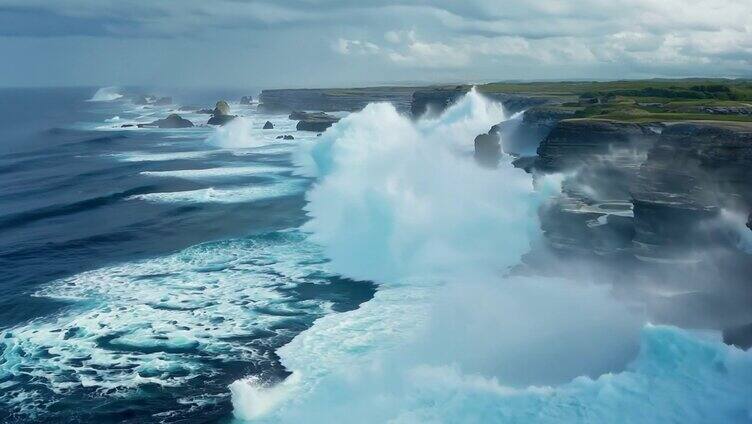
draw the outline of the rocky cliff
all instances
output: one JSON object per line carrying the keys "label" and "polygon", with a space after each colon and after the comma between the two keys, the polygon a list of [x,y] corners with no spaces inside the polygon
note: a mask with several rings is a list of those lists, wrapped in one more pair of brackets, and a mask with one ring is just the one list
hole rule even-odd
{"label": "rocky cliff", "polygon": [[737,211],[747,217],[752,206],[752,124],[744,123],[698,122],[672,124],[667,127],[641,167],[632,189],[635,214],[635,254],[644,258],[666,258],[678,255],[685,257],[689,251],[724,242],[722,234],[712,228],[721,210]]}
{"label": "rocky cliff", "polygon": [[401,112],[409,111],[412,95],[416,88],[406,87],[375,87],[373,88],[335,89],[285,89],[263,90],[259,97],[259,108],[264,111],[289,113],[296,110],[321,111],[329,112],[334,111],[357,111],[362,109],[370,102],[390,102]]}
{"label": "rocky cliff", "polygon": [[[427,113],[439,113],[458,99],[470,90],[472,86],[466,85],[461,85],[450,87],[434,87],[418,89],[414,91],[410,104],[410,112],[413,117],[419,117]],[[480,92],[487,97],[503,104],[507,113],[512,114],[532,107],[559,101],[555,97],[547,96],[537,96],[523,95],[495,92]]]}
{"label": "rocky cliff", "polygon": [[540,213],[542,228],[551,246],[558,250],[601,255],[623,254],[631,248],[634,231],[632,204],[630,188],[648,152],[659,138],[660,126],[597,120],[575,119],[556,122],[537,150],[538,156],[534,165],[536,175],[561,172],[564,176],[561,194],[541,208]]}

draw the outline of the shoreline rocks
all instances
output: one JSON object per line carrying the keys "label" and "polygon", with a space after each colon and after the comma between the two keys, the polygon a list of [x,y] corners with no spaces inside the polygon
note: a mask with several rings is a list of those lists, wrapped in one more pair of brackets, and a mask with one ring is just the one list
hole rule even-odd
{"label": "shoreline rocks", "polygon": [[275,128],[274,127],[273,123],[267,120],[263,127],[264,130],[271,129]]}
{"label": "shoreline rocks", "polygon": [[291,120],[296,120],[300,121],[296,124],[296,129],[302,131],[322,132],[324,131],[335,123],[339,121],[339,118],[333,116],[322,112],[306,112],[294,111],[289,116]]}
{"label": "shoreline rocks", "polygon": [[149,124],[138,124],[139,128],[155,127],[160,128],[170,129],[181,128],[189,128],[195,125],[189,120],[183,118],[177,114],[172,113],[163,119],[157,120]]}
{"label": "shoreline rocks", "polygon": [[230,115],[230,106],[225,100],[221,100],[216,103],[215,107],[212,112],[212,115],[206,124],[220,126],[224,125],[232,120],[237,117],[234,115]]}
{"label": "shoreline rocks", "polygon": [[631,190],[635,207],[635,221],[636,235],[634,240],[636,255],[646,259],[672,257],[672,253],[683,255],[690,250],[704,250],[710,246],[725,243],[709,225],[723,209],[741,211],[747,214],[752,207],[752,158],[752,124],[711,122],[686,122],[668,125],[640,168],[637,179]]}
{"label": "shoreline rocks", "polygon": [[481,134],[476,137],[474,141],[474,157],[477,163],[484,167],[493,168],[497,167],[501,158],[501,148],[499,136],[495,134]]}

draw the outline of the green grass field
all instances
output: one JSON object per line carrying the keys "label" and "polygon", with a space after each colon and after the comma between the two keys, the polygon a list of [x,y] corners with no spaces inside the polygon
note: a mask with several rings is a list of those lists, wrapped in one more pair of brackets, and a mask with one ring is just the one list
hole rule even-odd
{"label": "green grass field", "polygon": [[733,121],[752,122],[752,80],[708,79],[694,79],[667,79],[635,80],[599,82],[594,81],[568,82],[534,82],[526,83],[508,82],[492,83],[479,86],[480,92],[493,93],[505,93],[545,97],[553,100],[555,107],[575,110],[575,118],[594,118],[633,122],[700,120]]}

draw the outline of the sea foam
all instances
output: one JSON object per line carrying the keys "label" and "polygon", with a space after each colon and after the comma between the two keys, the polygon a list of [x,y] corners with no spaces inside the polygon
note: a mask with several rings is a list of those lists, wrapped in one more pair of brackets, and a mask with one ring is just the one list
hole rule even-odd
{"label": "sea foam", "polygon": [[749,422],[752,409],[752,357],[719,341],[673,328],[646,326],[640,306],[623,304],[612,297],[608,286],[597,282],[505,276],[539,235],[535,211],[542,200],[556,192],[557,178],[545,178],[534,192],[529,177],[504,158],[497,170],[476,167],[470,154],[473,138],[504,118],[500,108],[473,91],[436,118],[412,122],[387,104],[372,104],[335,124],[318,140],[303,144],[295,156],[301,174],[318,178],[307,195],[310,220],[304,227],[314,241],[321,244],[334,270],[346,276],[381,283],[375,297],[355,311],[325,316],[276,352],[293,376],[275,386],[255,378],[238,380],[230,386],[236,419],[269,422],[545,422]]}
{"label": "sea foam", "polygon": [[253,185],[251,184],[234,187],[209,188],[172,192],[160,192],[141,194],[128,197],[127,200],[138,200],[165,203],[241,203],[292,195],[302,192],[305,188],[305,179],[287,179],[286,180],[264,184]]}
{"label": "sea foam", "polygon": [[[215,367],[224,362],[247,361],[269,367],[268,347],[285,343],[296,331],[289,321],[296,320],[302,324],[316,316],[329,312],[329,301],[298,300],[283,294],[302,282],[326,284],[328,276],[320,250],[296,230],[259,235],[249,239],[204,243],[167,256],[89,271],[44,285],[34,296],[64,300],[72,305],[53,315],[0,331],[0,404],[16,412],[45,414],[50,402],[70,396],[104,397],[134,394],[145,385],[157,387],[183,387],[198,379],[210,378],[218,372]],[[39,390],[23,392],[31,380]]]}

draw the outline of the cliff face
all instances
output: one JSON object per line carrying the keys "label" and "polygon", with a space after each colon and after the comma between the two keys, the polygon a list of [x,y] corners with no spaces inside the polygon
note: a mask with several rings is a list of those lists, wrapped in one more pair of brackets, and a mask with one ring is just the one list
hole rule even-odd
{"label": "cliff face", "polygon": [[426,89],[421,89],[414,92],[411,99],[410,114],[416,118],[428,113],[436,114],[441,112],[447,107],[469,91],[470,86],[457,86],[455,87],[441,87]]}
{"label": "cliff face", "polygon": [[657,139],[659,127],[630,123],[584,119],[582,120],[564,120],[555,125],[537,149],[538,157],[537,165],[541,169],[548,171],[562,171],[589,164],[594,160],[610,155],[617,150],[625,150],[637,152],[646,151]]}
{"label": "cliff face", "polygon": [[[720,122],[667,124],[664,129],[659,125],[590,120],[565,120],[556,124],[540,145],[535,169],[540,173],[562,172],[566,174],[562,187],[562,194],[541,210],[542,227],[551,244],[558,249],[602,254],[624,252],[646,261],[699,260],[691,252],[704,251],[713,246],[733,248],[736,235],[730,234],[721,214],[722,209],[749,217],[752,202],[752,124]],[[618,231],[611,231],[610,225],[618,222]]]}
{"label": "cliff face", "polygon": [[511,119],[493,126],[490,132],[501,136],[504,152],[517,156],[535,156],[537,149],[541,143],[549,134],[559,121],[573,117],[574,112],[566,109],[555,108],[544,106],[534,106],[526,110],[521,118]]}
{"label": "cliff face", "polygon": [[668,126],[640,169],[632,189],[635,212],[635,253],[642,258],[664,258],[674,253],[685,255],[687,251],[724,242],[710,226],[722,209],[738,211],[747,215],[752,207],[752,125],[737,123],[682,123]]}
{"label": "cliff face", "polygon": [[[410,110],[411,115],[416,118],[422,116],[427,112],[434,113],[440,113],[450,105],[469,91],[471,87],[462,85],[453,87],[438,87],[419,89],[415,91],[412,95]],[[536,97],[503,93],[485,93],[481,92],[481,94],[491,99],[502,103],[507,113],[512,114],[532,107],[552,102],[554,99],[546,97]]]}
{"label": "cliff face", "polygon": [[362,109],[370,102],[390,102],[401,112],[409,112],[412,95],[416,88],[404,87],[377,87],[375,88],[338,89],[285,89],[263,90],[259,97],[259,108],[264,111],[289,113],[293,111],[306,110],[331,112],[329,111],[357,111]]}
{"label": "cliff face", "polygon": [[630,250],[634,231],[630,187],[648,151],[658,138],[658,128],[638,124],[591,120],[565,120],[555,124],[538,148],[538,157],[535,165],[536,173],[563,172],[566,176],[563,181],[561,194],[541,208],[540,214],[542,229],[552,247],[562,251],[606,255],[621,254]]}

